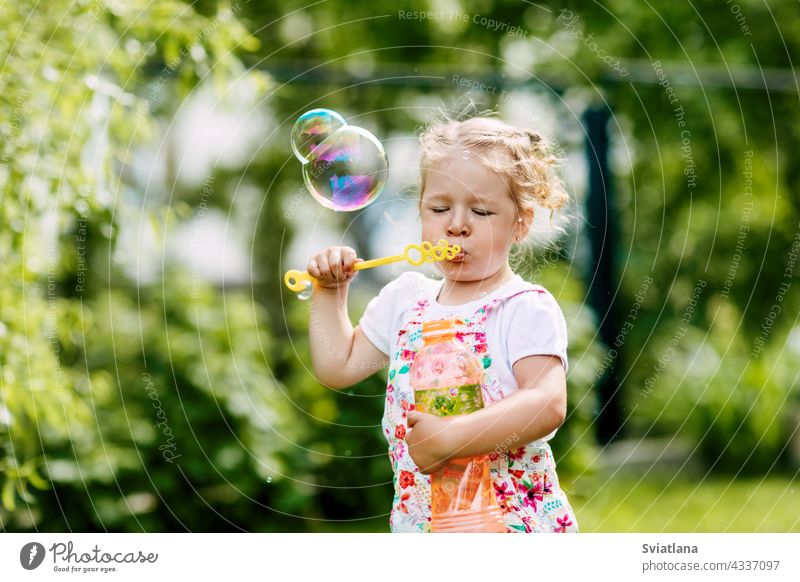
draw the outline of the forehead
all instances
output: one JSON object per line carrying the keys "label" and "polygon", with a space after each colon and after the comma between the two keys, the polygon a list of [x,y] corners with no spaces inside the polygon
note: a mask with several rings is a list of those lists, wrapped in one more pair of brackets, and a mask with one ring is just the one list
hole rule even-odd
{"label": "forehead", "polygon": [[425,170],[425,185],[421,196],[425,200],[474,200],[484,202],[495,202],[499,203],[512,202],[512,194],[509,180],[498,174],[475,159],[461,159],[449,157],[428,166]]}

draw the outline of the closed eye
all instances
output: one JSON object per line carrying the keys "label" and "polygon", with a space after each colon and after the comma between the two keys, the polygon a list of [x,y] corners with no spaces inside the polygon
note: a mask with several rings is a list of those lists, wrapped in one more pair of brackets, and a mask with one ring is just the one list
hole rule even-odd
{"label": "closed eye", "polygon": [[446,207],[435,207],[430,209],[435,213],[443,213],[448,211],[450,209]]}
{"label": "closed eye", "polygon": [[486,210],[480,209],[473,209],[473,211],[476,215],[481,216],[489,216],[494,214],[495,213]]}

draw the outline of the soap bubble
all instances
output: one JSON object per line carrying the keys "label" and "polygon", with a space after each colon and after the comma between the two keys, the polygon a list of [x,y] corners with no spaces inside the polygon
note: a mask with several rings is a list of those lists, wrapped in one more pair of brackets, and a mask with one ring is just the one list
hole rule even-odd
{"label": "soap bubble", "polygon": [[296,156],[303,164],[303,175],[306,186],[316,200],[326,207],[338,211],[354,211],[365,207],[378,197],[388,175],[388,163],[384,149],[376,137],[362,128],[348,125],[344,118],[336,112],[328,109],[314,109],[301,115],[292,128],[291,145]]}
{"label": "soap bubble", "polygon": [[309,280],[304,283],[304,288],[297,294],[297,298],[304,301],[309,299],[312,294],[312,284]]}
{"label": "soap bubble", "polygon": [[318,145],[337,130],[347,125],[345,119],[337,112],[327,109],[313,109],[300,116],[293,126],[291,134],[291,146],[295,155],[302,163],[306,163],[309,157]]}
{"label": "soap bubble", "polygon": [[388,161],[383,147],[377,138],[367,130],[355,126],[345,125],[317,145],[309,156],[308,163],[303,165],[303,175],[306,186],[316,200],[326,207],[338,211],[352,211],[360,209],[368,205],[376,199],[386,181],[388,173]]}

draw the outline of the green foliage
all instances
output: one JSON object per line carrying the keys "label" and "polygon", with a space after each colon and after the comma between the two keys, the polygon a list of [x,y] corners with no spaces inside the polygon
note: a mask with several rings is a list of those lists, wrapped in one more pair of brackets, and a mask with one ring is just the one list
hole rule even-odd
{"label": "green foliage", "polygon": [[[218,294],[209,288],[193,286],[187,272],[167,272],[165,290],[143,290],[137,299],[115,290],[62,316],[74,333],[61,344],[61,353],[85,371],[74,375],[74,393],[84,415],[61,414],[62,432],[47,432],[52,423],[40,420],[38,431],[45,441],[41,471],[53,482],[53,495],[40,495],[45,512],[33,505],[34,526],[48,530],[66,529],[135,531],[140,529],[187,528],[192,530],[235,529],[256,524],[232,505],[243,498],[265,505],[270,501],[265,482],[286,469],[279,455],[287,442],[298,438],[298,425],[290,421],[295,413],[284,393],[286,388],[273,377],[266,361],[273,348],[267,329],[265,315],[244,293],[226,293],[220,306]],[[64,515],[57,511],[57,500],[69,500],[70,510]],[[36,435],[37,425],[27,428]],[[25,525],[17,520],[10,527]]]}
{"label": "green foliage", "polygon": [[650,388],[628,394],[628,402],[637,412],[638,429],[648,435],[666,435],[682,437],[697,446],[699,454],[707,467],[715,471],[736,474],[761,474],[783,470],[793,472],[791,455],[793,434],[798,430],[796,412],[800,394],[795,378],[800,358],[796,347],[787,346],[787,337],[774,339],[762,353],[743,340],[730,323],[742,320],[730,304],[719,304],[720,313],[715,325],[708,331],[691,326],[674,352],[662,345],[661,356],[667,363],[662,372],[651,376],[654,382]]}
{"label": "green foliage", "polygon": [[[23,516],[18,502],[33,502],[29,486],[44,488],[46,472],[56,482],[110,481],[119,470],[135,466],[139,455],[124,442],[102,440],[103,406],[113,402],[114,366],[109,359],[100,364],[86,360],[86,327],[95,307],[92,300],[109,272],[98,254],[116,239],[114,212],[119,175],[113,168],[128,161],[131,143],[148,136],[155,128],[154,118],[145,114],[163,95],[147,91],[148,68],[172,65],[163,71],[162,87],[177,79],[184,94],[208,71],[207,62],[216,62],[214,74],[226,79],[242,69],[230,49],[256,46],[230,11],[205,18],[180,1],[160,2],[52,2],[31,12],[25,3],[3,3],[0,8],[4,29],[0,36],[3,73],[0,77],[0,107],[5,112],[0,127],[0,208],[2,263],[0,343],[0,468],[2,475],[2,507]],[[131,423],[139,433],[147,433],[141,420]],[[125,417],[113,416],[115,429],[121,429]],[[59,455],[73,455],[73,462],[59,462]],[[131,358],[136,351],[115,356]],[[5,523],[7,514],[0,508],[0,517]],[[51,454],[56,465],[46,463]]]}

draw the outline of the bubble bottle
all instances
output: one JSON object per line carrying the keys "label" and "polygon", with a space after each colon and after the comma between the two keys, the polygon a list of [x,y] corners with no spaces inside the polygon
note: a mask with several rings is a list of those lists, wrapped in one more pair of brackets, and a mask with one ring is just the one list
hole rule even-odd
{"label": "bubble bottle", "polygon": [[[410,370],[410,383],[415,395],[415,410],[443,416],[471,413],[483,407],[481,386],[484,373],[481,362],[472,351],[455,337],[455,321],[451,319],[423,323],[423,346],[416,356]],[[432,532],[505,532],[505,527],[490,476],[490,462],[488,454],[476,457],[453,459],[440,471],[431,475]]]}

